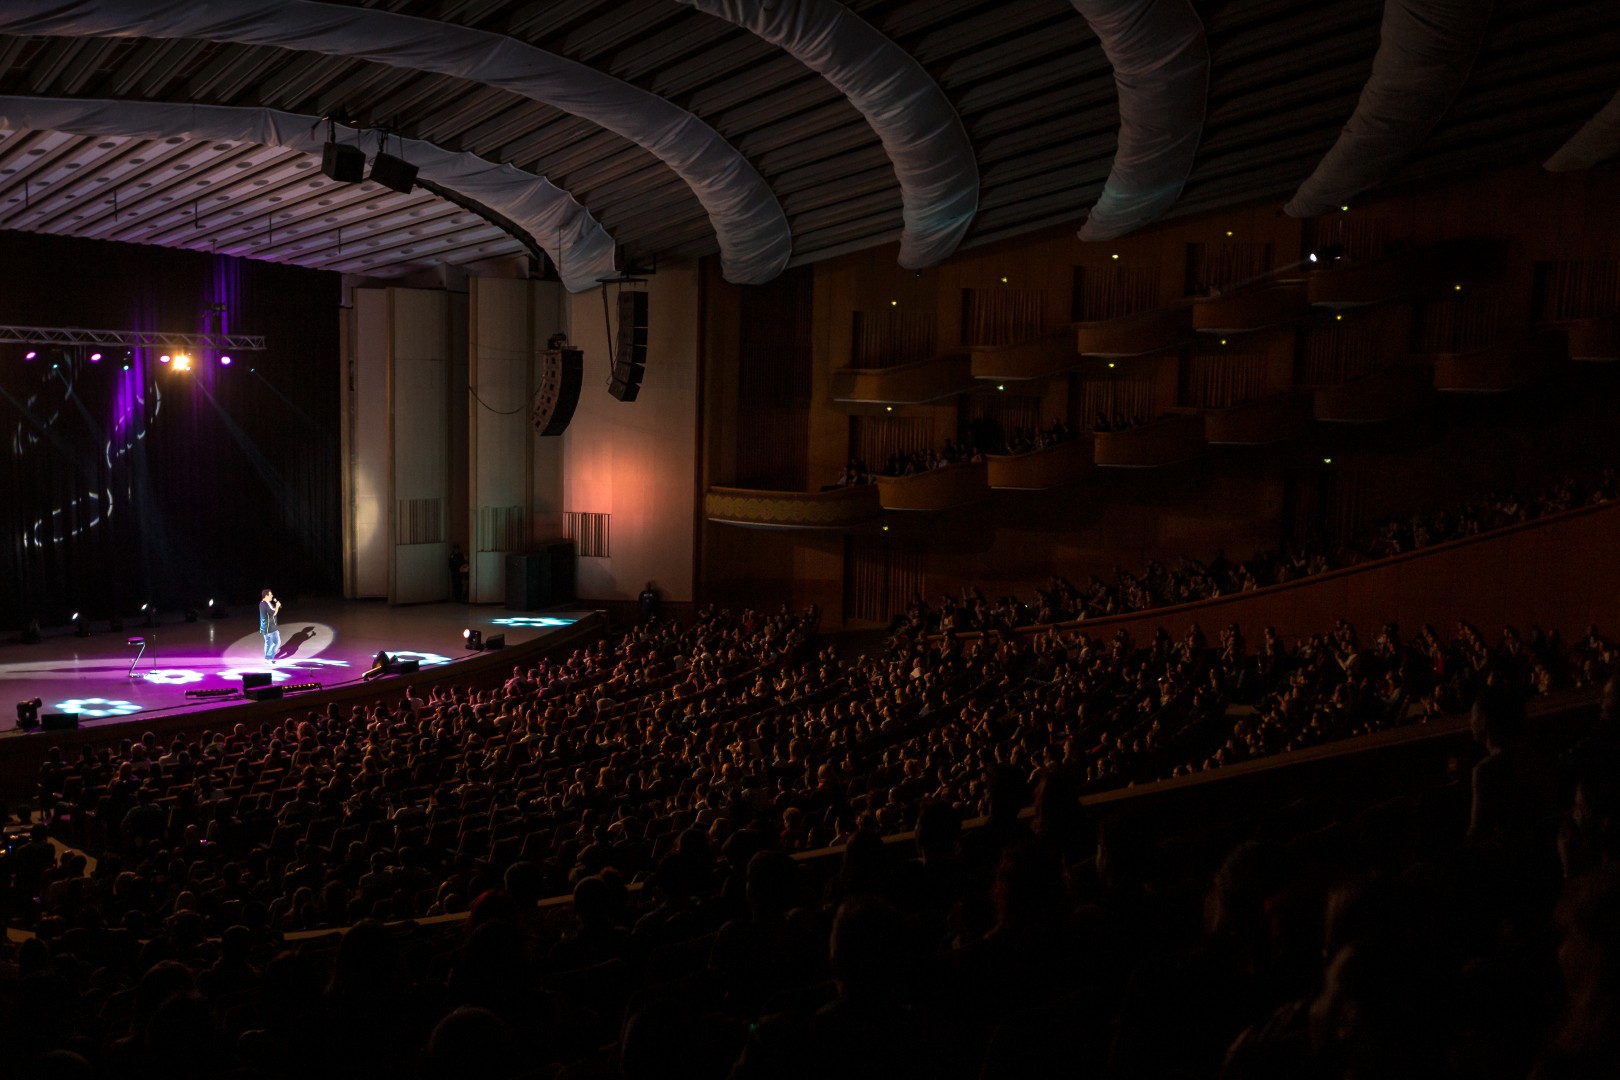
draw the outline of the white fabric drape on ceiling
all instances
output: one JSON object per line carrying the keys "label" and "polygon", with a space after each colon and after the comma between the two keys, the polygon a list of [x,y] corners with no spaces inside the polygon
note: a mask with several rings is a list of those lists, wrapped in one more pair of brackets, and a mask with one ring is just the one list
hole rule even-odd
{"label": "white fabric drape on ceiling", "polygon": [[[511,166],[492,164],[471,154],[451,152],[427,142],[405,138],[402,154],[419,168],[419,175],[507,218],[551,254],[566,287],[575,292],[596,288],[598,278],[614,274],[615,244],[605,230],[573,197],[544,179]],[[292,149],[319,157],[325,140],[325,127],[314,117],[261,108],[118,101],[0,96],[0,128],[58,131],[83,136],[116,135],[141,138],[179,137],[212,140],[224,139]]]}
{"label": "white fabric drape on ceiling", "polygon": [[1332,211],[1352,197],[1388,179],[1407,156],[1417,148],[1437,124],[1464,85],[1483,41],[1490,11],[1490,0],[1386,0],[1380,31],[1380,44],[1356,109],[1334,145],[1284,208],[1291,217],[1311,217]]}
{"label": "white fabric drape on ceiling", "polygon": [[973,148],[961,119],[940,87],[916,59],[837,0],[680,0],[704,12],[741,26],[780,48],[828,80],[866,117],[887,151],[900,184],[904,225],[900,240],[899,265],[911,270],[932,266],[954,252],[977,213],[979,176]]}
{"label": "white fabric drape on ceiling", "polygon": [[777,199],[753,165],[703,120],[673,103],[591,67],[496,33],[380,10],[298,0],[3,0],[0,4],[0,33],[41,36],[185,38],[302,50],[460,78],[507,90],[589,120],[640,145],[664,162],[686,182],[706,210],[717,237],[724,276],[735,283],[762,283],[779,275],[791,255],[792,240],[786,217]]}
{"label": "white fabric drape on ceiling", "polygon": [[1620,154],[1620,93],[1616,95],[1543,164],[1547,171],[1559,172],[1582,170]]}
{"label": "white fabric drape on ceiling", "polygon": [[1071,0],[1096,34],[1112,67],[1119,98],[1120,126],[1118,146],[1104,189],[1079,233],[1080,240],[1106,241],[1129,233],[1164,214],[1178,200],[1190,173],[1204,126],[1211,61],[1203,25],[1187,0]]}

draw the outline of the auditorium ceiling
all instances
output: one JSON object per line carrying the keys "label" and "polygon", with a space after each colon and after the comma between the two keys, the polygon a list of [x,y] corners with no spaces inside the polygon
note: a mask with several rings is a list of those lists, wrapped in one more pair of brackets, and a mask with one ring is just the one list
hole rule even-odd
{"label": "auditorium ceiling", "polygon": [[[1269,201],[1299,210],[1337,152],[1364,164],[1377,156],[1336,147],[1353,115],[1378,125],[1375,67],[1390,76],[1399,18],[1425,22],[1422,1],[1283,0],[1147,0],[1143,8],[1173,16],[1144,43],[1135,2],[1064,0],[378,0],[351,5],[289,0],[3,0],[0,12],[0,227],[209,250],[385,278],[546,250],[571,288],[585,288],[620,262],[719,255],[731,281],[765,281],[788,266],[900,240],[902,265],[930,265],[957,248],[1064,225],[1112,234],[1156,220]],[[1613,0],[1463,2],[1450,73],[1420,71],[1428,103],[1394,72],[1382,92],[1412,106],[1408,144],[1386,142],[1387,168],[1312,192],[1325,199],[1350,182],[1363,191],[1553,156],[1620,91],[1620,20]],[[330,116],[345,119],[336,136],[374,155],[384,132],[426,183],[408,194],[322,177],[320,154]],[[1428,62],[1420,40],[1404,59]]]}

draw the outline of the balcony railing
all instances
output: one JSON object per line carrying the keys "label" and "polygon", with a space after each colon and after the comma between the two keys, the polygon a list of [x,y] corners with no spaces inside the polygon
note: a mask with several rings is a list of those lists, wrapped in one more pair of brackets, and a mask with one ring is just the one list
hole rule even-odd
{"label": "balcony railing", "polygon": [[1063,331],[1028,341],[999,346],[976,346],[971,349],[972,373],[975,379],[1018,381],[1040,378],[1072,368],[1080,362],[1073,331],[1065,327]]}
{"label": "balcony railing", "polygon": [[947,509],[968,504],[988,496],[987,467],[984,463],[962,463],[902,477],[879,477],[875,485],[884,510],[922,511]]}
{"label": "balcony railing", "polygon": [[1565,336],[1555,331],[1541,331],[1528,337],[1467,353],[1445,353],[1436,355],[1433,384],[1437,390],[1452,392],[1500,393],[1545,380],[1564,367],[1569,359]]}
{"label": "balcony railing", "polygon": [[1417,408],[1428,398],[1432,390],[1432,376],[1430,366],[1414,357],[1408,357],[1393,366],[1367,376],[1340,384],[1315,388],[1313,400],[1313,415],[1318,421],[1348,423],[1371,423],[1387,420]]}
{"label": "balcony railing", "polygon": [[1210,409],[1204,412],[1205,440],[1212,445],[1262,445],[1299,437],[1313,421],[1312,398],[1306,394],[1286,393],[1226,408]]}
{"label": "balcony railing", "polygon": [[1553,328],[1562,330],[1567,338],[1569,359],[1580,361],[1598,361],[1603,362],[1620,360],[1620,314],[1609,316],[1578,319],[1556,324]]}
{"label": "balcony railing", "polygon": [[1198,416],[1177,415],[1166,417],[1144,426],[1119,431],[1097,432],[1094,436],[1094,460],[1097,467],[1136,468],[1162,467],[1191,459],[1203,453],[1206,447],[1202,421]]}
{"label": "balcony railing", "polygon": [[1082,478],[1094,468],[1092,437],[1083,436],[1039,450],[1015,455],[987,455],[988,486],[993,489],[1040,490],[1058,487]]}
{"label": "balcony railing", "polygon": [[904,405],[941,400],[976,388],[971,357],[964,352],[943,354],[921,361],[879,369],[848,368],[832,371],[832,398],[836,402]]}
{"label": "balcony railing", "polygon": [[1182,305],[1147,311],[1108,320],[1080,323],[1077,327],[1077,348],[1085,356],[1115,357],[1136,356],[1177,347],[1188,342],[1193,334],[1191,306]]}
{"label": "balcony railing", "polygon": [[705,494],[705,515],[710,521],[747,527],[779,529],[847,529],[870,522],[881,514],[882,507],[877,486],[868,484],[815,493],[713,487]]}
{"label": "balcony railing", "polygon": [[1196,331],[1208,333],[1239,333],[1294,323],[1308,317],[1309,307],[1304,286],[1291,284],[1258,288],[1230,294],[1196,299],[1192,306],[1192,326]]}

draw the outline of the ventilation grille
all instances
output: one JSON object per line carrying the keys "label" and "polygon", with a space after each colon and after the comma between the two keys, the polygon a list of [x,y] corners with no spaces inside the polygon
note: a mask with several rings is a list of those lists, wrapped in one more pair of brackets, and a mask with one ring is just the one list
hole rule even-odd
{"label": "ventilation grille", "polygon": [[524,507],[519,506],[482,506],[478,508],[476,533],[474,541],[475,550],[490,552],[511,552],[524,550],[526,546]]}
{"label": "ventilation grille", "polygon": [[610,515],[606,513],[564,512],[565,537],[573,541],[577,556],[603,558],[610,555]]}
{"label": "ventilation grille", "polygon": [[396,507],[396,544],[401,545],[443,543],[446,539],[446,525],[444,500],[440,498],[400,499]]}

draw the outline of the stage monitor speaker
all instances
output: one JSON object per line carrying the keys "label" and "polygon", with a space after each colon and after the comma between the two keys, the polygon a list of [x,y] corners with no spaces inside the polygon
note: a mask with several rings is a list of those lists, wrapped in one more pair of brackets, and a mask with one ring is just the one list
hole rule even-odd
{"label": "stage monitor speaker", "polygon": [[565,430],[577,406],[583,378],[583,352],[575,347],[547,351],[543,356],[540,386],[532,417],[533,424],[541,436],[559,436]]}
{"label": "stage monitor speaker", "polygon": [[516,611],[533,611],[574,599],[574,547],[571,541],[564,540],[543,544],[537,552],[524,554],[508,554],[506,562],[506,609]]}
{"label": "stage monitor speaker", "polygon": [[618,299],[618,323],[617,344],[610,394],[615,399],[628,402],[636,399],[644,374],[647,355],[648,329],[648,296],[644,291],[620,292]]}
{"label": "stage monitor speaker", "polygon": [[411,194],[418,172],[418,167],[403,159],[380,151],[373,160],[369,178],[384,187],[402,194]]}
{"label": "stage monitor speaker", "polygon": [[321,170],[324,175],[335,181],[347,183],[358,183],[363,179],[365,166],[365,156],[363,151],[357,146],[329,141],[324,145]]}
{"label": "stage monitor speaker", "polygon": [[420,659],[408,659],[406,660],[395,660],[391,671],[395,674],[412,674],[420,672]]}
{"label": "stage monitor speaker", "polygon": [[272,685],[273,679],[270,672],[246,672],[241,677],[243,694],[256,688]]}
{"label": "stage monitor speaker", "polygon": [[284,696],[283,687],[271,685],[258,687],[245,691],[245,697],[256,701],[279,700]]}
{"label": "stage monitor speaker", "polygon": [[79,727],[79,713],[41,713],[40,718],[40,724],[43,731],[55,731],[74,730]]}

